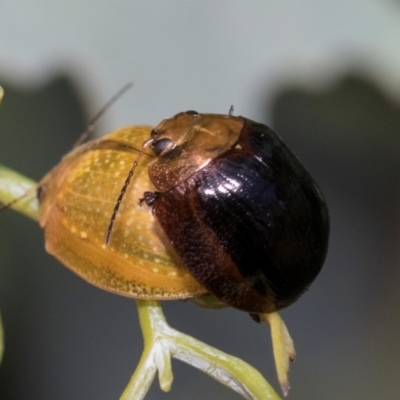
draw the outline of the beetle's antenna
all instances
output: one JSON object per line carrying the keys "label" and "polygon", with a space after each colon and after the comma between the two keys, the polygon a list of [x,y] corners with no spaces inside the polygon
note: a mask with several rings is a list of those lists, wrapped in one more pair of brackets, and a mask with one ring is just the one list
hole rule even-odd
{"label": "beetle's antenna", "polygon": [[106,247],[110,241],[114,223],[121,203],[128,187],[130,183],[131,179],[134,174],[136,168],[141,158],[144,154],[145,149],[153,142],[153,139],[148,139],[143,143],[142,148],[139,153],[132,165],[124,184],[121,190],[113,211],[108,228],[105,243]]}
{"label": "beetle's antenna", "polygon": [[229,109],[228,115],[231,116],[233,115],[234,111],[234,105],[231,105]]}
{"label": "beetle's antenna", "polygon": [[72,148],[74,149],[80,145],[85,142],[89,135],[91,134],[95,127],[96,122],[98,121],[111,106],[126,92],[133,87],[134,83],[130,82],[125,85],[112,96],[109,100],[90,121],[86,131],[82,134]]}
{"label": "beetle's antenna", "polygon": [[34,186],[29,189],[21,195],[7,203],[3,204],[0,204],[0,213],[1,213],[10,208],[15,204],[21,200],[31,195],[37,190],[37,186]]}

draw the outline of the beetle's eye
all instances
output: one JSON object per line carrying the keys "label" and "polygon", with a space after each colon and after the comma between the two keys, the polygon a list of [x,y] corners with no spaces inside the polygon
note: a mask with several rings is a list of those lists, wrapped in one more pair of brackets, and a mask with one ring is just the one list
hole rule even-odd
{"label": "beetle's eye", "polygon": [[200,114],[196,111],[192,110],[189,110],[185,112],[187,114],[192,116],[196,116]]}
{"label": "beetle's eye", "polygon": [[158,133],[158,131],[157,131],[154,129],[153,129],[150,134],[150,137],[154,139]]}
{"label": "beetle's eye", "polygon": [[156,155],[158,156],[169,146],[172,141],[170,139],[166,138],[164,138],[152,143],[152,145],[151,146]]}

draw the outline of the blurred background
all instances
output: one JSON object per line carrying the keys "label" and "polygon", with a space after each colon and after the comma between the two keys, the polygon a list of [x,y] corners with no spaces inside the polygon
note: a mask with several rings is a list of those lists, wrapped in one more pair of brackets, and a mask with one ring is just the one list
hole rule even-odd
{"label": "blurred background", "polygon": [[[96,112],[124,84],[133,79],[136,86],[109,110],[98,125],[97,135],[128,124],[154,124],[180,111],[194,109],[200,112],[226,113],[232,103],[237,114],[268,124],[278,132],[304,163],[325,193],[331,216],[331,242],[325,267],[308,292],[295,304],[281,313],[294,339],[298,354],[290,375],[292,399],[397,399],[400,391],[400,201],[400,2],[393,0],[283,1],[229,0],[210,1],[184,0],[44,1],[1,1],[0,5],[0,84],[6,91],[0,114],[0,162],[38,181],[70,148]],[[0,399],[117,399],[133,373],[143,348],[134,301],[101,291],[85,283],[45,253],[42,232],[35,223],[11,211],[0,215],[0,304],[5,330],[6,349],[0,372]],[[278,391],[268,327],[256,324],[244,313],[231,309],[213,311],[201,309],[190,303],[170,302],[164,308],[169,323],[174,327],[253,364]],[[163,394],[155,381],[147,399],[240,399],[238,395],[187,365],[173,361],[174,381],[171,393]]]}

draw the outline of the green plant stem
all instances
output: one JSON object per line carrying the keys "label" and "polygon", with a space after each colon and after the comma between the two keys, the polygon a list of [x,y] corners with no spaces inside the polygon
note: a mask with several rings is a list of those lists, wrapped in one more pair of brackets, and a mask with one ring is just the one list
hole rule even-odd
{"label": "green plant stem", "polygon": [[[3,355],[4,349],[4,338],[3,327],[1,318],[1,314],[0,317],[0,363],[1,363]],[[4,91],[2,87],[0,85],[0,105],[4,95]]]}
{"label": "green plant stem", "polygon": [[30,218],[38,220],[39,206],[36,196],[36,189],[38,185],[37,183],[0,164],[0,203],[7,204],[24,195],[27,196],[11,205],[13,206],[10,207]]}
{"label": "green plant stem", "polygon": [[173,357],[189,364],[201,370],[237,392],[247,399],[268,400],[266,399],[276,400],[280,398],[258,371],[243,361],[214,348],[196,339],[171,328],[166,321],[159,302],[138,300],[137,302],[140,322],[144,338],[144,350],[139,364],[120,400],[138,400],[143,399],[155,377],[158,369],[160,385],[163,390],[169,391],[171,386],[173,377],[169,358]]}

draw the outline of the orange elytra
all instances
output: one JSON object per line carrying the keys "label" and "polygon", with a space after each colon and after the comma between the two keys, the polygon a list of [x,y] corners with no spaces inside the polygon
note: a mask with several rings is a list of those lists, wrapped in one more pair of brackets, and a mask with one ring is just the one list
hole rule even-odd
{"label": "orange elytra", "polygon": [[106,247],[105,236],[115,204],[132,164],[144,142],[150,135],[152,128],[147,126],[135,126],[117,130],[99,139],[88,142],[75,149],[65,156],[59,164],[43,178],[39,185],[38,194],[40,205],[40,226],[44,228],[46,250],[63,264],[88,282],[100,288],[125,296],[143,299],[177,299],[188,298],[206,293],[206,289],[196,281],[179,260],[172,247],[168,247],[168,240],[163,240],[163,234],[150,209],[140,205],[138,200],[142,197],[144,192],[156,190],[149,179],[147,169],[152,156],[144,155],[136,170],[117,215],[112,234],[112,241]]}

